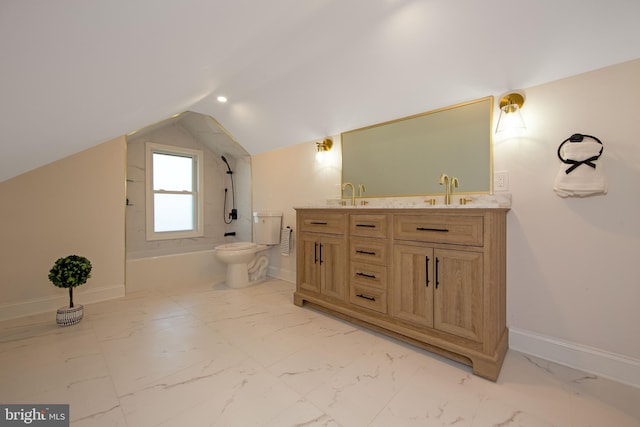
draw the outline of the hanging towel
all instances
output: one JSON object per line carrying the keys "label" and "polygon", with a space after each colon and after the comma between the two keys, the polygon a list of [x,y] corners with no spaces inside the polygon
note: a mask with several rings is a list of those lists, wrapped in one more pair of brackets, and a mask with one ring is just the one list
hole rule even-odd
{"label": "hanging towel", "polygon": [[603,150],[602,143],[596,138],[589,135],[574,134],[563,142],[558,148],[558,156],[563,163],[560,167],[555,180],[553,190],[561,197],[582,197],[607,193],[607,184],[602,165],[598,160]]}
{"label": "hanging towel", "polygon": [[291,247],[291,241],[292,229],[288,226],[285,228],[281,229],[281,234],[280,251],[283,256],[289,256],[290,251]]}

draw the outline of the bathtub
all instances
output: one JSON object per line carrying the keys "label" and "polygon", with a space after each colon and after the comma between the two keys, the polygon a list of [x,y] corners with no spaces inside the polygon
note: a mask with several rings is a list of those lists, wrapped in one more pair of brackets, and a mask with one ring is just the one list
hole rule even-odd
{"label": "bathtub", "polygon": [[151,256],[151,253],[142,253],[128,254],[126,262],[126,292],[132,292],[147,289],[169,288],[178,286],[182,287],[206,284],[216,285],[225,281],[226,266],[215,258],[214,249],[207,249],[189,252]]}

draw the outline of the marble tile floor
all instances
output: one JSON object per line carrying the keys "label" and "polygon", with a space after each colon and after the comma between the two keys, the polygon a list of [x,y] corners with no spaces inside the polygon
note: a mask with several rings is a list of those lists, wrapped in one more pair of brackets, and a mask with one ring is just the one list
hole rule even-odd
{"label": "marble tile floor", "polygon": [[292,302],[293,284],[278,280],[273,280],[241,290],[227,289],[225,285],[138,292],[119,299],[85,306],[85,317],[79,324],[64,328],[55,326],[55,313],[0,322],[0,403],[69,403],[72,426],[341,426],[345,427],[370,426],[606,426],[640,426],[640,390],[510,350],[497,383],[471,375],[470,368],[307,308],[295,307]]}

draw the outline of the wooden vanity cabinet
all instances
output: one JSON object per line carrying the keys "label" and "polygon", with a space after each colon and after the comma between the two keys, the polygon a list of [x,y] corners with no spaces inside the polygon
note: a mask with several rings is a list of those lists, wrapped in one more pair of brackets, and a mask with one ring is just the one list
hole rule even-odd
{"label": "wooden vanity cabinet", "polygon": [[322,212],[299,213],[297,228],[300,232],[298,236],[297,273],[297,281],[300,290],[311,292],[328,299],[340,302],[346,300],[347,296],[346,268],[347,258],[346,227],[346,219],[344,214],[334,214]]}
{"label": "wooden vanity cabinet", "polygon": [[478,342],[482,342],[483,318],[483,255],[484,237],[483,216],[457,215],[395,215],[394,220],[394,262],[395,270],[392,315],[397,319],[432,328]]}
{"label": "wooden vanity cabinet", "polygon": [[482,253],[441,249],[427,247],[404,245],[394,245],[394,281],[391,314],[394,318],[409,323],[434,329],[478,342],[482,341],[483,289],[482,270]]}
{"label": "wooden vanity cabinet", "polygon": [[349,278],[350,304],[385,315],[388,311],[388,268],[390,225],[391,221],[389,216],[384,214],[349,214],[349,259],[350,271]]}
{"label": "wooden vanity cabinet", "polygon": [[[508,332],[506,325],[506,209],[432,209],[343,209],[298,210],[297,285],[293,303],[301,306],[307,303],[340,317],[472,366],[474,374],[493,380],[497,379],[508,345]],[[321,239],[335,239],[333,248],[346,248],[343,261],[348,270],[341,279],[337,276],[314,279],[322,276],[313,253]],[[309,229],[311,218],[315,223],[321,214],[332,215],[334,234]],[[345,291],[343,300],[335,293],[335,288]],[[333,280],[341,285],[328,285],[327,280]],[[338,260],[331,258],[331,263],[339,264]],[[332,228],[328,225],[312,224],[322,227]]]}

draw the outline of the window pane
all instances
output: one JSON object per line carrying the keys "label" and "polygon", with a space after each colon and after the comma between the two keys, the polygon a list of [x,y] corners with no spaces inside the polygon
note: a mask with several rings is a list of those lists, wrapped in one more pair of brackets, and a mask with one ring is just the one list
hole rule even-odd
{"label": "window pane", "polygon": [[193,191],[193,162],[191,157],[165,154],[159,153],[153,153],[153,190],[181,191]]}
{"label": "window pane", "polygon": [[193,207],[194,199],[192,194],[154,194],[154,232],[181,231],[194,230],[194,216]]}

